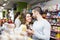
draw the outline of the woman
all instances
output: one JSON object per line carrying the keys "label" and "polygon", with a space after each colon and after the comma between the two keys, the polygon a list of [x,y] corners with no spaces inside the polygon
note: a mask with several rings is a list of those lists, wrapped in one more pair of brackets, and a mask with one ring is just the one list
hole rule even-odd
{"label": "woman", "polygon": [[26,40],[32,40],[31,35],[30,37],[29,33],[27,33],[28,28],[30,30],[32,30],[31,23],[32,25],[32,14],[27,13],[26,15],[23,15],[23,17],[21,21],[22,21],[22,23],[19,29],[20,36],[23,36],[23,39]]}
{"label": "woman", "polygon": [[0,34],[1,36],[2,28],[2,20],[0,18]]}
{"label": "woman", "polygon": [[20,12],[17,12],[14,19],[15,19],[15,22],[16,28],[20,26],[21,24],[21,22],[19,18],[20,18]]}

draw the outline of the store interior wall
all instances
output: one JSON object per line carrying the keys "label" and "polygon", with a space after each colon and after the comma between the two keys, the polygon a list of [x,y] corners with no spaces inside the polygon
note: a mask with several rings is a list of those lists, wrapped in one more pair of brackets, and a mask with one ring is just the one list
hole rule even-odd
{"label": "store interior wall", "polygon": [[48,6],[58,4],[60,3],[60,0],[50,0],[52,1],[48,1],[45,6]]}
{"label": "store interior wall", "polygon": [[53,6],[57,4],[60,4],[60,0],[51,0],[47,2],[44,2],[45,6],[43,7],[48,8],[49,6]]}
{"label": "store interior wall", "polygon": [[50,9],[48,8],[54,6],[54,9],[56,5],[59,4],[60,4],[60,0],[51,0],[46,2],[40,3],[40,2],[32,6],[32,8],[36,6],[41,6],[42,8],[42,10]]}
{"label": "store interior wall", "polygon": [[27,8],[27,3],[25,2],[17,2],[17,11],[20,12],[21,12],[23,8]]}

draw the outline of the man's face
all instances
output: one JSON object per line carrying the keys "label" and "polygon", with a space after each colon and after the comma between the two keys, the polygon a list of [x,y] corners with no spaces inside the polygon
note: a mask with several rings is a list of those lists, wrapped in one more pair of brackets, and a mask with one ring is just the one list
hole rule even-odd
{"label": "man's face", "polygon": [[34,10],[32,10],[33,16],[33,18],[36,18],[36,11]]}

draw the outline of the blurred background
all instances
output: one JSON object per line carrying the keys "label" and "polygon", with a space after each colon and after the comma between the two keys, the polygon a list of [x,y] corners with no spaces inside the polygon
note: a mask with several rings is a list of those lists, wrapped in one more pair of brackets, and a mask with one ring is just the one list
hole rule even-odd
{"label": "blurred background", "polygon": [[[27,12],[31,13],[33,11],[31,9],[37,6],[41,7],[43,11],[47,11],[47,15],[44,14],[45,19],[46,19],[50,22],[51,26],[51,40],[60,40],[60,0],[0,0],[0,20],[2,19],[6,20],[5,19],[9,20],[7,19],[11,19],[10,23],[11,21],[14,22],[14,16],[16,13],[17,12],[26,13]],[[1,22],[2,21],[0,21],[0,22]]]}

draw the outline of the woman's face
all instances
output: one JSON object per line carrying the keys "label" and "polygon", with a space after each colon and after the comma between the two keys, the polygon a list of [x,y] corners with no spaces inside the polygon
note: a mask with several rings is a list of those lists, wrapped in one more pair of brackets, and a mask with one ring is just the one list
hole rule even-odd
{"label": "woman's face", "polygon": [[31,22],[32,18],[30,14],[26,14],[26,20],[27,22]]}

